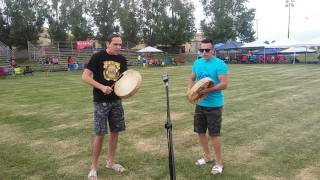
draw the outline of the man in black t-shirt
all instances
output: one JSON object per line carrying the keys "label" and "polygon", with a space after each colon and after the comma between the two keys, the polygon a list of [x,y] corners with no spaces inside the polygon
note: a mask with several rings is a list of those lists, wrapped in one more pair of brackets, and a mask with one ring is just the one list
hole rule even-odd
{"label": "man in black t-shirt", "polygon": [[112,86],[118,78],[120,74],[127,70],[127,63],[126,58],[120,55],[120,51],[122,43],[121,36],[114,34],[107,38],[107,49],[99,52],[93,55],[90,60],[82,75],[82,80],[93,87],[94,116],[95,132],[96,134],[93,145],[93,151],[91,169],[88,176],[89,179],[97,179],[97,166],[102,144],[103,144],[104,135],[108,133],[108,124],[110,132],[109,138],[108,157],[106,164],[107,168],[120,172],[126,170],[119,164],[114,163],[114,159],[115,155],[119,132],[125,130],[125,126],[124,113],[121,100],[113,91]]}

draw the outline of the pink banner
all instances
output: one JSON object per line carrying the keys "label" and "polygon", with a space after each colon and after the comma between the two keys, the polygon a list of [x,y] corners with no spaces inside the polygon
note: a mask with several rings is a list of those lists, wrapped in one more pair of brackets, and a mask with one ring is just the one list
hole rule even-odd
{"label": "pink banner", "polygon": [[77,41],[76,46],[77,50],[89,48],[94,48],[95,44],[95,42],[93,41]]}

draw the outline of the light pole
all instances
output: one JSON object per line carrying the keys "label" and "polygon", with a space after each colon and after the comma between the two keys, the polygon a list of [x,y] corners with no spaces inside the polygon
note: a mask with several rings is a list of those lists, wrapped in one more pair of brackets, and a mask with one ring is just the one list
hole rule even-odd
{"label": "light pole", "polygon": [[289,12],[288,25],[288,40],[290,36],[290,15],[291,11],[290,13],[291,7],[294,7],[294,0],[286,0],[286,2],[285,6],[289,8]]}

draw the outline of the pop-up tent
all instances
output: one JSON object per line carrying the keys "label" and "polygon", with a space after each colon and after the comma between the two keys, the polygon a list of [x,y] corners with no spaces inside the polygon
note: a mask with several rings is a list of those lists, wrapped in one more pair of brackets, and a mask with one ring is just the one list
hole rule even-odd
{"label": "pop-up tent", "polygon": [[223,45],[216,48],[217,51],[223,50],[224,51],[232,50],[236,50],[240,48],[242,44],[242,43],[234,41],[230,42],[229,42]]}
{"label": "pop-up tent", "polygon": [[146,47],[142,49],[137,51],[139,53],[158,53],[163,52],[163,51],[153,47],[149,46],[147,47]]}
{"label": "pop-up tent", "polygon": [[262,49],[261,49],[254,53],[256,55],[273,55],[277,54],[282,50],[278,48],[264,48]]}
{"label": "pop-up tent", "polygon": [[284,39],[277,41],[266,46],[266,48],[285,48],[296,47],[301,46],[302,43],[296,40],[290,39]]}
{"label": "pop-up tent", "polygon": [[320,37],[316,38],[315,38],[308,41],[303,44],[306,46],[315,46],[319,47],[320,45]]}
{"label": "pop-up tent", "polygon": [[296,54],[301,53],[313,53],[317,51],[309,48],[303,47],[292,47],[281,51],[281,53],[298,53]]}
{"label": "pop-up tent", "polygon": [[255,49],[262,48],[266,47],[267,44],[262,41],[256,40],[258,41],[254,41],[249,43],[246,43],[240,47],[243,49]]}

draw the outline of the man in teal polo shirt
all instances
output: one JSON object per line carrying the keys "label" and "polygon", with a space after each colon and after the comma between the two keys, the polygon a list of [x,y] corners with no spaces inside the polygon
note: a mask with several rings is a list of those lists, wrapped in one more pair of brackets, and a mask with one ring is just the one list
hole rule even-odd
{"label": "man in teal polo shirt", "polygon": [[220,133],[222,118],[222,111],[224,104],[224,98],[222,90],[226,89],[228,80],[227,76],[228,72],[228,68],[226,64],[220,59],[214,56],[213,42],[209,39],[204,39],[201,43],[199,51],[202,53],[202,57],[196,60],[195,61],[192,68],[192,73],[189,79],[188,84],[188,91],[191,89],[195,82],[206,77],[208,77],[212,79],[214,83],[214,86],[209,88],[203,89],[198,92],[201,94],[208,94],[208,96],[197,103],[195,108],[194,123],[194,131],[198,134],[199,140],[203,150],[203,157],[196,161],[196,165],[203,165],[214,161],[211,155],[209,149],[208,142],[207,129],[212,142],[215,154],[215,165],[211,168],[211,175],[222,174],[223,170],[222,159],[222,147],[220,137]]}

